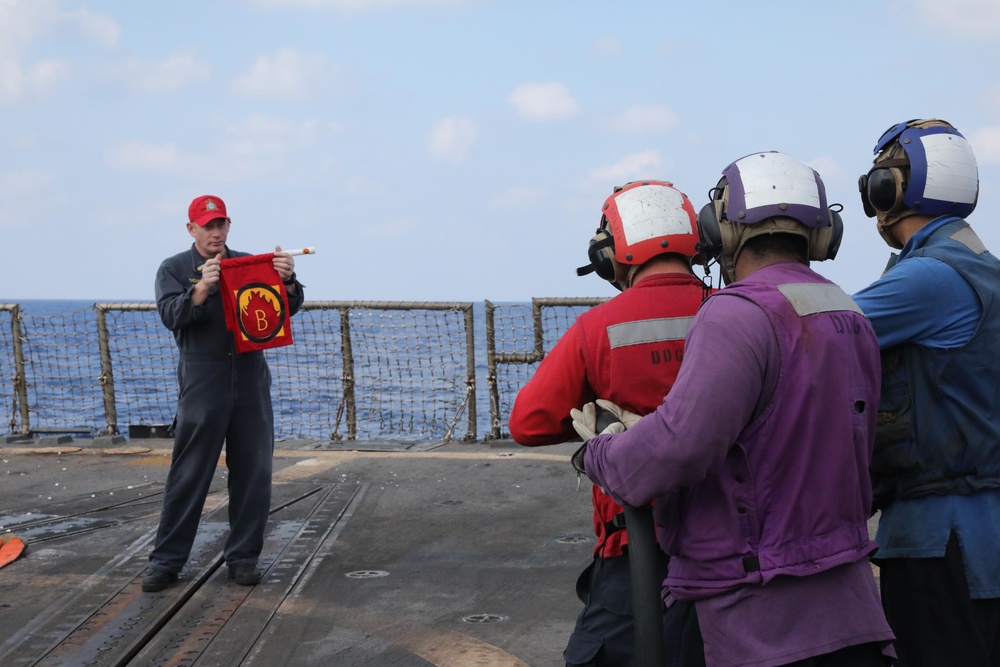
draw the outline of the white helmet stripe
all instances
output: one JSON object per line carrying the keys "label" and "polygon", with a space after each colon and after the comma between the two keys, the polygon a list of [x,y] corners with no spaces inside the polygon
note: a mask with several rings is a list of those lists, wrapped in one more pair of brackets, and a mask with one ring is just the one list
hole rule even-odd
{"label": "white helmet stripe", "polygon": [[925,152],[927,168],[927,176],[923,196],[927,198],[941,201],[971,204],[975,202],[978,190],[978,170],[974,155],[968,143],[964,137],[952,134],[939,133],[925,135],[920,137]]}
{"label": "white helmet stripe", "polygon": [[759,154],[748,156],[736,162],[744,189],[746,210],[751,210],[764,206],[771,206],[783,203],[791,205],[801,204],[814,208],[822,208],[819,189],[815,175],[812,169],[790,156],[778,153],[770,153],[767,161],[762,163]]}
{"label": "white helmet stripe", "polygon": [[689,215],[683,210],[684,200],[683,195],[677,190],[671,187],[653,186],[645,186],[624,190],[614,198],[622,224],[622,230],[627,245],[631,246],[649,239],[674,234],[689,234],[693,231],[689,222]]}

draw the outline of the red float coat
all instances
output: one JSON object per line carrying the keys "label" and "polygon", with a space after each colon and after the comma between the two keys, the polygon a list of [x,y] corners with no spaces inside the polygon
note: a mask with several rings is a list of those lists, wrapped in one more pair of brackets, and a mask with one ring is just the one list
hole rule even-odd
{"label": "red float coat", "polygon": [[[672,273],[650,275],[608,301],[581,314],[541,362],[533,376],[518,393],[509,418],[509,428],[512,438],[521,445],[534,446],[558,444],[578,437],[572,426],[570,411],[598,398],[606,399],[634,413],[645,415],[656,409],[673,386],[683,355],[684,340],[690,323],[707,293],[704,284],[693,275]],[[613,530],[610,523],[624,509],[594,485],[592,490],[596,540],[595,555],[607,558],[620,556],[627,539],[626,530]]]}

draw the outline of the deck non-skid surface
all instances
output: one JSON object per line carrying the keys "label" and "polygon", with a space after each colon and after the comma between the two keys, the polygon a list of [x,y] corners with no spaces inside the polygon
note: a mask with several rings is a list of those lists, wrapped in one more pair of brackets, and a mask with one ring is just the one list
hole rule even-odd
{"label": "deck non-skid surface", "polygon": [[280,443],[276,452],[271,515],[260,565],[267,572],[258,587],[241,587],[230,581],[221,555],[228,531],[225,465],[220,465],[207,502],[192,557],[177,584],[159,593],[142,593],[141,584],[158,517],[171,448],[168,440],[136,441],[104,449],[80,442],[45,447],[24,443],[0,445],[0,531],[26,536],[30,544],[24,556],[0,570],[0,661],[4,665],[398,665],[402,666],[563,665],[562,652],[581,604],[573,594],[576,577],[590,559],[593,543],[588,482],[579,489],[568,459],[576,444],[528,450],[510,443],[427,445],[382,443],[364,452],[307,441]]}

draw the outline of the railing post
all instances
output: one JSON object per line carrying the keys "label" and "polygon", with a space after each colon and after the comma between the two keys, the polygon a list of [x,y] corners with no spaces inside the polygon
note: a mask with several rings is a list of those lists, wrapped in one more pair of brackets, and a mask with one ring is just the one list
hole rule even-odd
{"label": "railing post", "polygon": [[14,388],[21,418],[21,434],[30,434],[30,412],[27,393],[27,381],[25,369],[23,343],[21,335],[20,308],[16,303],[11,310],[12,318],[12,331],[14,351],[15,374],[14,381]]}
{"label": "railing post", "polygon": [[474,317],[473,306],[470,302],[465,309],[466,347],[467,369],[466,394],[468,409],[468,431],[465,441],[475,442],[478,438],[477,427],[475,352]]}
{"label": "railing post", "polygon": [[484,300],[485,314],[486,341],[487,357],[487,384],[490,407],[491,428],[489,437],[494,440],[499,439],[501,435],[499,417],[500,411],[497,372],[497,360],[495,334],[495,317],[494,313],[496,306],[489,300]]}
{"label": "railing post", "polygon": [[347,418],[348,440],[356,440],[357,434],[355,392],[355,381],[353,355],[350,326],[350,306],[344,306],[339,309],[341,316],[341,341],[343,364],[342,384]]}
{"label": "railing post", "polygon": [[115,393],[113,369],[110,351],[109,335],[106,318],[107,309],[101,304],[94,304],[97,312],[98,337],[101,365],[101,374],[99,379],[102,390],[106,422],[104,435],[119,435]]}
{"label": "railing post", "polygon": [[545,353],[544,348],[544,337],[542,317],[542,306],[540,301],[536,298],[532,298],[532,313],[534,340],[534,352],[539,360],[543,358]]}

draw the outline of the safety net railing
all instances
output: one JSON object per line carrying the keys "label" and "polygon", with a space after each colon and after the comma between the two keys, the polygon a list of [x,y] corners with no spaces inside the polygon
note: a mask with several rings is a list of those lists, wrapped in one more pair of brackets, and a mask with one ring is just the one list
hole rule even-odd
{"label": "safety net railing", "polygon": [[543,358],[581,313],[607,300],[602,298],[534,298],[531,303],[496,304],[485,301],[485,319],[487,350],[487,381],[491,420],[488,438],[497,439],[510,437],[506,429],[513,402],[519,389],[528,381]]}
{"label": "safety net railing", "polygon": [[[307,301],[292,320],[294,345],[268,350],[277,439],[459,441],[493,440],[508,437],[507,420],[516,395],[548,351],[582,312],[606,300],[601,298],[537,298],[528,303]],[[134,426],[171,425],[177,402],[176,369],[178,354],[172,333],[163,326],[152,302],[99,303],[56,315],[33,315],[18,304],[0,304],[0,393],[8,434],[76,433],[94,435],[126,434]],[[488,380],[477,387],[477,376]]]}

